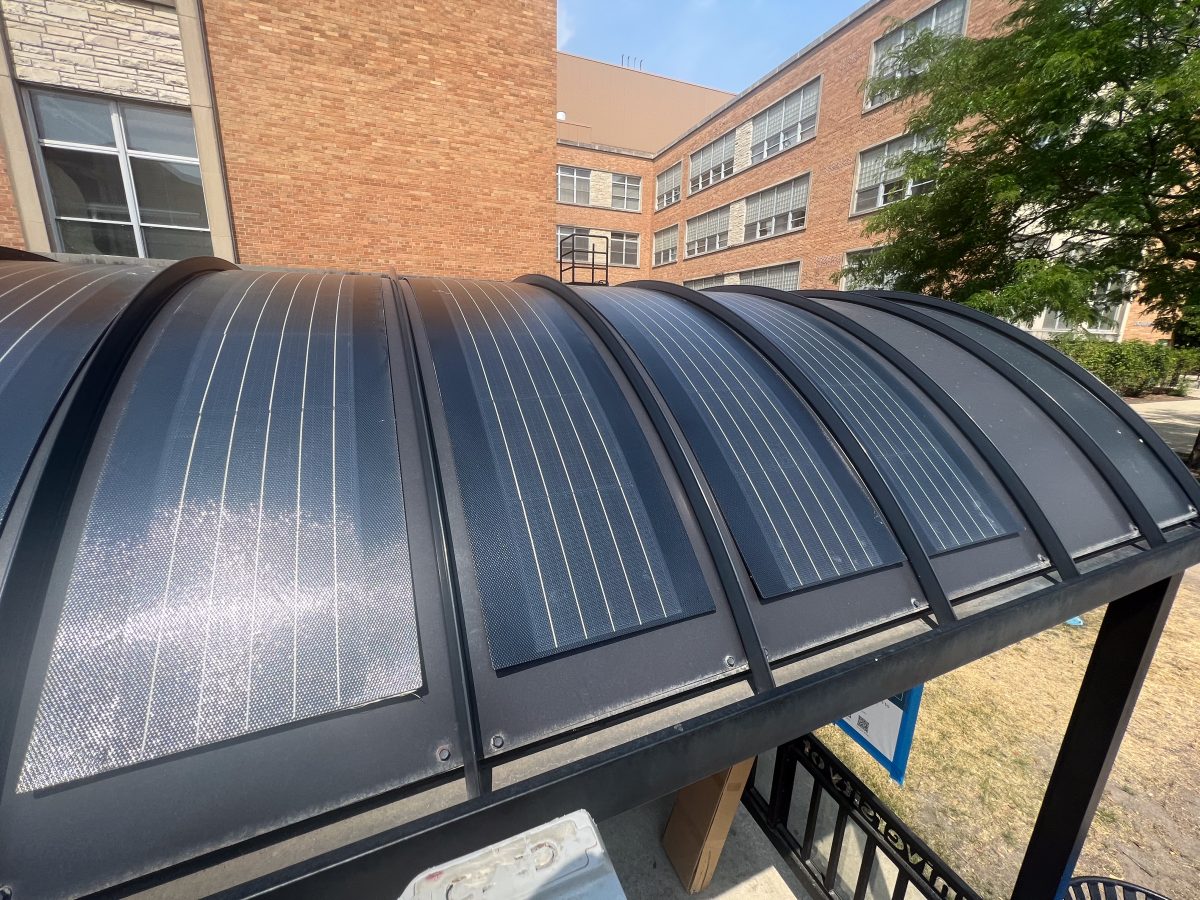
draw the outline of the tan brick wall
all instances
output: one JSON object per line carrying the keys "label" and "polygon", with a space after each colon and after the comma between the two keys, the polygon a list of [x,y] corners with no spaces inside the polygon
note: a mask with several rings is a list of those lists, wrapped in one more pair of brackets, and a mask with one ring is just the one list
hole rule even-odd
{"label": "tan brick wall", "polygon": [[189,97],[177,17],[174,9],[148,3],[113,0],[0,0],[9,38],[15,74],[22,81],[114,94],[132,98],[187,105]]}
{"label": "tan brick wall", "polygon": [[204,10],[235,228],[244,263],[369,267],[394,266],[401,272],[509,278],[522,273],[555,271],[553,244],[555,113],[555,9],[553,0],[488,0],[472,4],[441,0],[399,10],[359,0],[297,0],[283,4],[261,0],[206,0]]}
{"label": "tan brick wall", "polygon": [[1131,304],[1126,314],[1120,340],[1125,341],[1138,341],[1152,343],[1170,339],[1170,334],[1160,331],[1154,327],[1156,315],[1146,308],[1145,304],[1135,300]]}
{"label": "tan brick wall", "polygon": [[13,196],[6,161],[2,152],[0,155],[0,246],[24,249],[25,243]]}

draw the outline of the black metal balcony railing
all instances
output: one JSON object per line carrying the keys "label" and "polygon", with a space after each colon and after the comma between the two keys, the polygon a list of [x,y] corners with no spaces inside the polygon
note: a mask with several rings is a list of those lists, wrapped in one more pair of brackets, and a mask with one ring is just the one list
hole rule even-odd
{"label": "black metal balcony railing", "polygon": [[[609,285],[609,237],[604,235],[568,235],[559,240],[560,281],[568,284]],[[580,276],[586,272],[586,279]]]}
{"label": "black metal balcony railing", "polygon": [[979,898],[944,861],[908,829],[867,786],[856,777],[814,736],[808,735],[777,748],[768,797],[764,797],[756,785],[765,781],[756,771],[744,796],[745,805],[800,879],[815,895],[837,900],[870,900],[918,895],[926,898],[972,900]]}

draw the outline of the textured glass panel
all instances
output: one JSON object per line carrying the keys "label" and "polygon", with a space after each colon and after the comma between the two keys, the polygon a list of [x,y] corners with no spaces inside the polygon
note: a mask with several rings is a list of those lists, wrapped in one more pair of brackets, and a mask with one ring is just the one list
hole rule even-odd
{"label": "textured glass panel", "polygon": [[151,269],[119,266],[66,266],[41,262],[0,262],[0,422],[4,422],[4,437],[0,444],[0,523],[4,519],[14,493],[50,415],[93,344],[113,318],[150,275]]}
{"label": "textured glass panel", "polygon": [[864,443],[903,506],[927,552],[933,554],[984,542],[1012,532],[1013,527],[999,502],[960,449],[918,398],[845,334],[805,312],[768,298],[723,292],[710,295],[766,334],[817,386]]}
{"label": "textured glass panel", "polygon": [[773,597],[899,561],[901,553],[871,504],[865,490],[807,407],[767,362],[710,315],[676,298],[645,290],[589,287],[577,289],[613,324],[640,357],[677,416],[709,480],[753,578],[764,597]]}
{"label": "textured glass panel", "polygon": [[100,222],[84,222],[59,220],[58,225],[62,240],[62,252],[72,253],[135,257],[139,255],[132,226]]}
{"label": "textured glass panel", "polygon": [[422,308],[447,418],[492,662],[499,669],[537,660],[574,648],[712,610],[713,603],[677,512],[637,422],[597,350],[559,301],[546,291],[522,285],[436,281],[421,286]]}
{"label": "textured glass panel", "polygon": [[158,153],[195,158],[197,154],[191,115],[188,111],[146,106],[121,105],[128,145],[131,150]]}
{"label": "textured glass panel", "polygon": [[1038,354],[992,328],[952,313],[923,307],[922,310],[957,329],[985,346],[1018,368],[1069,413],[1096,442],[1126,476],[1132,488],[1160,524],[1176,522],[1193,514],[1187,497],[1180,486],[1145,444],[1117,415],[1072,377]]}
{"label": "textured glass panel", "polygon": [[350,276],[236,272],[210,275],[190,284],[157,321],[117,391],[111,437],[96,449],[107,460],[91,502],[73,567],[19,789],[37,789],[419,689],[422,680],[379,281]]}
{"label": "textured glass panel", "polygon": [[34,92],[31,97],[39,135],[44,139],[111,147],[115,146],[110,103],[106,101],[78,96]]}
{"label": "textured glass panel", "polygon": [[210,256],[213,251],[210,233],[206,231],[195,231],[153,227],[143,228],[147,257],[159,259],[184,259],[195,256]]}
{"label": "textured glass panel", "polygon": [[48,147],[42,149],[55,211],[58,216],[123,221],[130,221],[130,216],[118,159],[115,155]]}
{"label": "textured glass panel", "polygon": [[208,226],[199,166],[185,163],[165,162],[134,157],[130,159],[141,222],[151,224],[203,228]]}

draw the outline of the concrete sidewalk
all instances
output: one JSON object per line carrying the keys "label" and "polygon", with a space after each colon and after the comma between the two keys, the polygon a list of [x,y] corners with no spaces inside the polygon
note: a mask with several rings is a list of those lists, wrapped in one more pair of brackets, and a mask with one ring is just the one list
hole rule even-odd
{"label": "concrete sidewalk", "polygon": [[1134,401],[1129,405],[1151,424],[1173,450],[1185,456],[1191,451],[1200,425],[1200,398],[1196,397],[1189,398],[1143,402]]}

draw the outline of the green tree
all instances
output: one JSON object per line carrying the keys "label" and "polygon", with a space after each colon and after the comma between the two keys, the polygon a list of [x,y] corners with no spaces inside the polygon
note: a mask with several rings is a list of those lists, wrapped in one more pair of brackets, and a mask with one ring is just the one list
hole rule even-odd
{"label": "green tree", "polygon": [[1095,323],[1123,276],[1137,285],[1164,329],[1200,335],[1200,56],[1200,3],[1195,0],[1019,0],[998,36],[977,40],[925,32],[901,47],[887,60],[892,77],[876,77],[866,90],[891,93],[910,106],[908,130],[925,135],[936,149],[905,154],[899,162],[904,177],[919,182],[936,174],[936,190],[899,200],[872,215],[864,230],[887,246],[838,274],[950,298],[1016,321],[1029,320],[1048,306],[1074,324]]}

